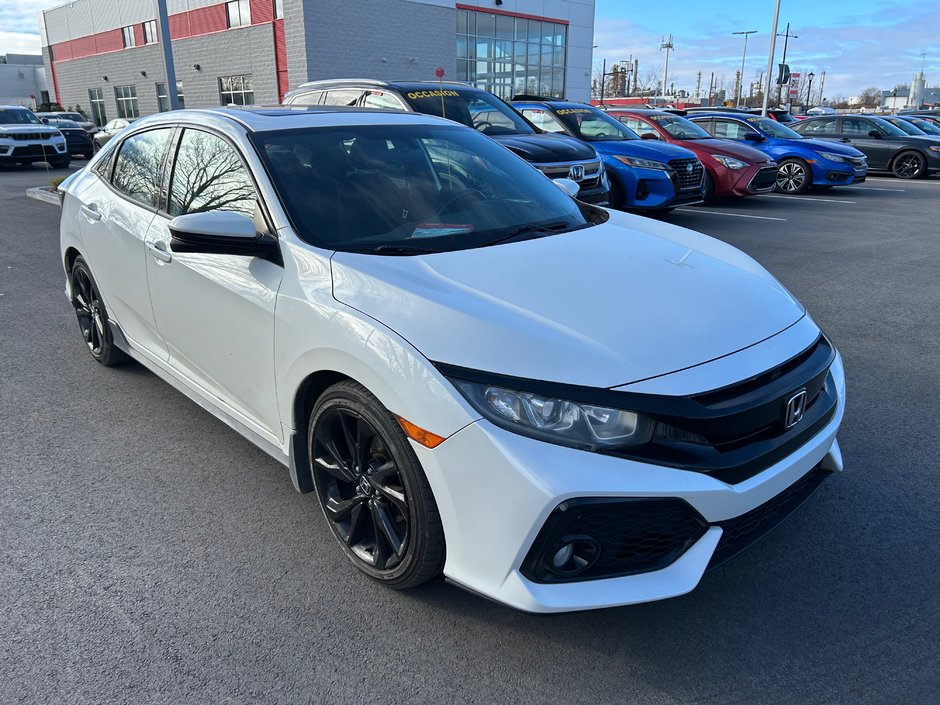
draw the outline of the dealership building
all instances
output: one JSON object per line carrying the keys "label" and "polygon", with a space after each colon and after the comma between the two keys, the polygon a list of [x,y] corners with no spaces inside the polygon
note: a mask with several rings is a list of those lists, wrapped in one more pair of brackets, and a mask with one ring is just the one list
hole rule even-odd
{"label": "dealership building", "polygon": [[[434,81],[436,68],[444,67],[445,79],[465,81],[507,98],[518,93],[559,96],[589,101],[595,0],[479,0],[470,4],[438,0],[167,0],[178,95],[185,107],[278,103],[288,89],[308,80],[347,77]],[[41,13],[42,52],[49,90],[62,106],[79,106],[100,125],[115,117],[136,117],[170,108],[154,0],[74,0]]]}

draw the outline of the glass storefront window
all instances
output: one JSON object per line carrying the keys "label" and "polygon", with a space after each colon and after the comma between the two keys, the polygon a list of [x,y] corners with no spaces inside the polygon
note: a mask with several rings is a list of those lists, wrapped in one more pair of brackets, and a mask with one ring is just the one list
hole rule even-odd
{"label": "glass storefront window", "polygon": [[490,91],[506,100],[515,94],[526,93],[550,97],[564,97],[567,41],[567,28],[565,24],[470,10],[457,10],[457,79]]}

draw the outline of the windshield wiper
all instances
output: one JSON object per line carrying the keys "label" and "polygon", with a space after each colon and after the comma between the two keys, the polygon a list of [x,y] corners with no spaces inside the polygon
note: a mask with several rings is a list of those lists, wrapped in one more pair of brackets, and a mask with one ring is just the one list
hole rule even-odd
{"label": "windshield wiper", "polygon": [[440,253],[441,250],[405,244],[384,244],[371,248],[364,248],[360,251],[373,254],[400,255],[414,255]]}
{"label": "windshield wiper", "polygon": [[507,234],[484,243],[484,246],[487,246],[509,242],[524,235],[528,235],[534,233],[556,233],[569,227],[569,224],[565,222],[557,222],[546,224],[529,224],[520,226],[511,230]]}

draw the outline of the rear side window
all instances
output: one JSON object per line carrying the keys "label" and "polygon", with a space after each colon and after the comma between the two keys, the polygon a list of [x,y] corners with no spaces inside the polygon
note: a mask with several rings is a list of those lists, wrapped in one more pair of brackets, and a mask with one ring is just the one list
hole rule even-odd
{"label": "rear side window", "polygon": [[291,99],[291,105],[299,105],[306,106],[319,104],[323,93],[322,91],[314,91],[301,94],[296,96]]}
{"label": "rear side window", "polygon": [[870,131],[875,129],[872,124],[862,119],[850,118],[843,118],[842,127],[842,133],[846,135],[867,136]]}
{"label": "rear side window", "polygon": [[174,165],[168,210],[171,215],[176,216],[188,213],[218,210],[231,211],[253,218],[255,213],[257,197],[253,183],[235,149],[223,139],[213,134],[199,130],[186,129],[180,141]]}
{"label": "rear side window", "polygon": [[805,135],[833,135],[837,133],[837,118],[833,117],[809,121],[802,126],[800,132]]}
{"label": "rear side window", "polygon": [[114,166],[111,182],[114,188],[134,200],[151,207],[159,207],[161,203],[160,188],[162,168],[167,146],[173,133],[173,127],[146,131],[132,135],[121,143]]}
{"label": "rear side window", "polygon": [[328,91],[322,103],[328,105],[347,106],[355,106],[363,92],[361,89],[339,89]]}

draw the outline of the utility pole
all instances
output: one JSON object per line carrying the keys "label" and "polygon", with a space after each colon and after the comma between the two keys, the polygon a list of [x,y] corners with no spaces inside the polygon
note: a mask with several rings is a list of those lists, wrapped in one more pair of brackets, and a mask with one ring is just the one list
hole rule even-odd
{"label": "utility pole", "polygon": [[735,99],[735,106],[739,107],[743,87],[742,83],[744,79],[745,71],[745,65],[747,49],[748,37],[751,34],[757,33],[757,30],[751,30],[747,31],[732,32],[733,35],[744,35],[744,47],[740,75],[740,79]]}
{"label": "utility pole", "polygon": [[708,101],[708,106],[711,107],[712,105],[712,100],[714,89],[714,72],[711,72],[710,80],[709,84]]}
{"label": "utility pole", "polygon": [[826,75],[826,71],[822,71],[821,73],[819,85],[819,100],[817,104],[822,105],[824,101],[824,87]]}
{"label": "utility pole", "polygon": [[697,74],[695,93],[695,99],[699,99],[701,95],[700,87],[701,89],[701,82],[702,72],[699,70]]}
{"label": "utility pole", "polygon": [[607,77],[606,66],[606,58],[604,58],[602,66],[602,70],[600,92],[600,98],[599,102],[600,106],[604,106],[605,89],[606,75]]}
{"label": "utility pole", "polygon": [[[789,38],[800,38],[794,34],[790,34],[790,25],[788,21],[786,28],[785,33],[777,34],[777,36],[781,36],[785,38],[782,61],[780,62],[785,65],[786,63],[786,57]],[[781,101],[781,94],[782,84],[778,86],[777,99],[778,106]]]}
{"label": "utility pole", "polygon": [[771,38],[768,59],[766,85],[762,103],[762,115],[766,117],[771,84],[775,47],[775,41],[777,33],[780,5],[780,0],[775,0],[775,6],[771,34]]}
{"label": "utility pole", "polygon": [[667,89],[668,81],[668,75],[669,55],[670,51],[674,49],[673,40],[673,36],[671,33],[667,42],[663,37],[660,49],[666,52],[664,68],[664,75],[662,84],[664,97]]}
{"label": "utility pole", "polygon": [[156,0],[157,10],[157,15],[159,19],[159,41],[162,48],[167,86],[167,92],[170,110],[179,109],[179,102],[177,85],[168,20],[166,0]]}

